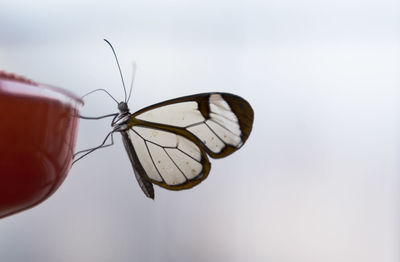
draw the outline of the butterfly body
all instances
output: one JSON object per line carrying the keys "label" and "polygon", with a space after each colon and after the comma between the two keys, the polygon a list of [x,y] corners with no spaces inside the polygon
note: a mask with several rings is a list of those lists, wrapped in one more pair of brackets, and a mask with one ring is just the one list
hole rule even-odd
{"label": "butterfly body", "polygon": [[112,122],[113,132],[120,132],[136,177],[141,188],[147,197],[154,198],[153,184],[172,190],[188,189],[200,183],[208,176],[211,166],[208,156],[215,158],[222,158],[234,152],[242,146],[250,133],[254,116],[251,106],[241,97],[226,93],[204,93],[170,100],[150,106],[131,114],[125,101],[118,104],[119,112]]}

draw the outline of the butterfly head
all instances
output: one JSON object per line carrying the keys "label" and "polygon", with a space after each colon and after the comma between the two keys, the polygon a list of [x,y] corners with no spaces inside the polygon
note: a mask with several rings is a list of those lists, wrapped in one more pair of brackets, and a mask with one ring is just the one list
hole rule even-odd
{"label": "butterfly head", "polygon": [[129,111],[129,110],[128,106],[126,102],[121,102],[118,104],[118,108],[121,114],[128,113]]}

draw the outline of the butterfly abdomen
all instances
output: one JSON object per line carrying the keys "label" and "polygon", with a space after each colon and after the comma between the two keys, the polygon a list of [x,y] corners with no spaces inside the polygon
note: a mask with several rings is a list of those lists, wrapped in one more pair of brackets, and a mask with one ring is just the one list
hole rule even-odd
{"label": "butterfly abdomen", "polygon": [[129,136],[125,131],[121,131],[122,139],[130,160],[132,164],[135,175],[140,187],[147,197],[154,199],[154,189],[152,184],[148,179],[145,171],[142,166],[137,163],[140,163],[131,141],[130,142]]}

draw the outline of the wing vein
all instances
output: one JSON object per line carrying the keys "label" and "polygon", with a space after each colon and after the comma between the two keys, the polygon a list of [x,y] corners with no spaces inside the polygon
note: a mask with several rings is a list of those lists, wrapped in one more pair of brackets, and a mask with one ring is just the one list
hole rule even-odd
{"label": "wing vein", "polygon": [[[215,112],[211,112],[211,114],[214,114],[219,116],[223,118],[224,118],[224,119],[236,124],[240,124],[237,122],[239,121],[233,120],[221,114]],[[239,118],[232,112],[231,112],[236,118],[237,119]],[[212,118],[211,116],[210,120]]]}
{"label": "wing vein", "polygon": [[171,149],[175,149],[177,147],[167,146],[163,146],[155,142],[148,140],[144,139],[145,141],[151,143],[164,149],[167,148]]}
{"label": "wing vein", "polygon": [[150,140],[148,140],[141,136],[137,131],[132,128],[130,129],[132,130],[141,138],[146,142],[148,142],[158,146],[162,148],[169,148],[173,149],[177,147],[165,146],[163,146]]}
{"label": "wing vein", "polygon": [[[227,103],[229,108],[227,108],[223,106],[218,103],[215,103],[211,102],[209,103],[217,107],[218,107],[223,110],[225,111],[229,111],[227,110],[231,111],[231,109],[228,103]],[[227,102],[224,100],[223,100],[223,101]]]}
{"label": "wing vein", "polygon": [[188,156],[195,161],[200,164],[203,164],[201,162],[197,160],[187,153],[179,148],[176,149]]}
{"label": "wing vein", "polygon": [[189,128],[194,126],[199,125],[203,123],[205,123],[205,121],[201,121],[201,122],[194,123],[184,127],[185,128]]}
{"label": "wing vein", "polygon": [[186,181],[190,181],[189,180],[184,173],[175,162],[168,152],[164,149],[164,151],[173,163],[182,174],[186,180]]}
{"label": "wing vein", "polygon": [[130,129],[133,131],[141,138],[145,141],[147,141],[145,138],[140,135],[137,131],[132,128]]}
{"label": "wing vein", "polygon": [[[221,127],[234,136],[239,136],[240,138],[240,136],[235,134],[226,127],[221,124],[220,123],[216,121],[211,118],[209,119],[208,120],[213,122]],[[240,130],[241,132],[241,129],[239,125]]]}
{"label": "wing vein", "polygon": [[145,145],[151,160],[153,164],[159,175],[164,183],[166,183],[163,177],[155,164],[154,160],[150,151],[148,147],[147,142],[148,141],[144,140],[145,141]]}
{"label": "wing vein", "polygon": [[204,124],[210,129],[212,133],[214,133],[215,136],[221,140],[221,141],[225,146],[226,148],[227,144],[228,143],[223,142],[225,141],[212,129],[206,122]]}

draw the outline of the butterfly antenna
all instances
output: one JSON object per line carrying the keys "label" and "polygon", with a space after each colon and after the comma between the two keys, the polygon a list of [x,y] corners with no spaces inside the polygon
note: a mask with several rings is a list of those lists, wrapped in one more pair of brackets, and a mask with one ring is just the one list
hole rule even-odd
{"label": "butterfly antenna", "polygon": [[132,93],[133,85],[135,78],[137,66],[135,62],[133,62],[132,69],[132,78],[130,88],[128,97],[127,102],[129,101]]}
{"label": "butterfly antenna", "polygon": [[91,94],[98,91],[102,91],[109,95],[118,105],[118,102],[107,90],[103,89],[97,89],[93,90],[87,93],[80,98],[82,99],[90,94]]}
{"label": "butterfly antenna", "polygon": [[125,98],[125,102],[127,102],[127,94],[125,85],[122,73],[118,59],[115,51],[113,47],[110,42],[106,39],[102,39],[111,47],[113,53],[116,60],[116,61],[119,71],[123,86],[124,90]]}

